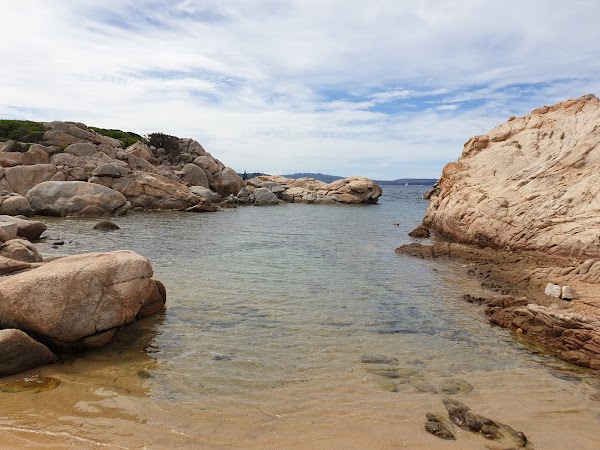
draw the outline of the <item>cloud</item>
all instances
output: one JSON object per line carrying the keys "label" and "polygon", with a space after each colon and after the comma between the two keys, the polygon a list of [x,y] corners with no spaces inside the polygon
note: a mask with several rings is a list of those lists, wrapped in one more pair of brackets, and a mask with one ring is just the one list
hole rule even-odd
{"label": "cloud", "polygon": [[600,6],[592,1],[560,2],[556,0],[521,2],[510,0],[500,3],[475,1],[405,1],[381,0],[365,3],[330,0],[256,0],[119,1],[21,0],[3,8],[3,34],[11,43],[0,48],[0,100],[0,117],[39,120],[75,120],[94,125],[146,133],[156,130],[198,139],[211,153],[238,170],[277,172],[313,171],[344,175],[363,174],[379,178],[438,176],[443,165],[459,156],[464,142],[472,135],[485,132],[514,115],[522,115],[541,105],[600,91],[597,45],[600,32],[595,22]]}

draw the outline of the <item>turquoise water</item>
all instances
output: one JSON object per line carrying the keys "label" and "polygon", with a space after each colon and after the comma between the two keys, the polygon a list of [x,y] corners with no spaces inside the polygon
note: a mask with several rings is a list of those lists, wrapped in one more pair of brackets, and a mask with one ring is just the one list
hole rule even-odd
{"label": "turquoise water", "polygon": [[[379,205],[355,206],[282,205],[273,207],[246,207],[208,214],[170,212],[136,213],[114,219],[121,229],[110,233],[93,230],[94,220],[48,220],[47,239],[39,248],[46,255],[130,249],[150,258],[156,275],[167,287],[168,307],[164,313],[140,323],[122,335],[114,345],[76,360],[71,365],[53,366],[53,375],[67,380],[59,388],[79,413],[55,412],[45,421],[46,439],[59,428],[73,440],[72,428],[62,426],[84,417],[95,424],[81,433],[93,442],[141,444],[133,438],[107,432],[107,420],[126,420],[126,430],[145,422],[181,424],[185,447],[206,446],[211,438],[227,439],[225,444],[263,442],[276,447],[286,446],[303,434],[291,425],[318,422],[350,430],[368,422],[376,431],[399,413],[390,406],[402,398],[403,410],[420,425],[424,413],[418,405],[440,405],[439,387],[450,380],[465,382],[474,390],[463,393],[474,402],[498,404],[498,412],[528,423],[500,399],[521,391],[539,392],[540,399],[531,393],[531,408],[565,408],[575,397],[586,405],[576,420],[597,425],[594,378],[586,373],[573,374],[572,368],[548,355],[530,351],[507,330],[489,326],[479,307],[461,301],[462,294],[481,291],[477,281],[466,276],[460,263],[423,260],[395,254],[396,246],[413,241],[406,234],[421,222],[427,203],[420,198],[426,187],[386,186]],[[294,417],[285,426],[285,440],[267,439],[267,431],[255,436],[247,430],[258,430],[255,414],[282,421],[286,411]],[[390,367],[403,369],[408,376],[390,379],[372,372],[383,365],[361,364],[361,357],[372,353],[397,359]],[[21,416],[4,415],[5,423],[17,428],[31,418],[24,409]],[[430,436],[422,434],[421,426],[405,423],[416,435],[414,442],[426,445]],[[595,445],[599,433],[589,431],[581,445]],[[106,412],[97,406],[106,396],[115,404]],[[219,429],[217,416],[227,418],[228,427]],[[331,420],[347,413],[349,423]],[[182,437],[164,442],[167,447]],[[61,239],[65,245],[51,245]],[[124,413],[136,419],[122,419]],[[381,448],[393,445],[385,440]]]}

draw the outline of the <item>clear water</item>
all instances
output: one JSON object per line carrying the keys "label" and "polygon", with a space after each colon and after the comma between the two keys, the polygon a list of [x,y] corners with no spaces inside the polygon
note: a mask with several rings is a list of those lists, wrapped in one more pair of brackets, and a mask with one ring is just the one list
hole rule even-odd
{"label": "clear water", "polygon": [[[415,448],[448,445],[423,432],[424,412],[442,410],[440,387],[450,380],[468,381],[474,391],[462,393],[465,401],[543,441],[558,445],[563,441],[584,448],[600,448],[596,378],[591,373],[572,373],[573,368],[520,342],[509,331],[489,326],[479,307],[462,302],[461,295],[482,289],[458,263],[422,260],[395,254],[395,246],[412,241],[406,234],[421,222],[427,203],[420,199],[425,187],[386,186],[379,205],[351,206],[286,205],[273,207],[245,207],[212,214],[138,213],[114,219],[122,229],[111,233],[92,230],[94,220],[48,220],[47,241],[39,246],[45,255],[131,249],[151,259],[156,277],[167,286],[168,308],[165,313],[143,321],[121,334],[113,345],[80,358],[36,371],[63,380],[60,388],[40,394],[4,394],[0,400],[11,409],[0,409],[0,426],[10,437],[7,446],[112,446],[128,448],[219,447],[392,448],[400,444]],[[378,354],[398,360],[390,365],[361,364],[361,355]],[[399,368],[407,375],[393,380],[373,373],[372,368]],[[572,436],[541,430],[553,422],[571,424]],[[459,440],[465,448],[481,448],[486,443],[466,435]],[[65,246],[51,245],[61,239]]]}

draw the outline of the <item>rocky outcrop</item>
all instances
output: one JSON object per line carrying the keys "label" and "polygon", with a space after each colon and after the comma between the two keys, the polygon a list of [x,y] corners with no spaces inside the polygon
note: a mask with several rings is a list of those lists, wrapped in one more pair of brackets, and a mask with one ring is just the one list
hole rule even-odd
{"label": "rocky outcrop", "polygon": [[211,210],[210,202],[201,197],[194,194],[185,186],[161,175],[136,171],[127,177],[95,176],[89,180],[90,184],[95,184],[104,186],[120,193],[127,198],[133,207],[144,209],[184,210],[195,207],[199,208],[204,207],[207,211]]}
{"label": "rocky outcrop", "polygon": [[454,241],[517,250],[532,250],[578,257],[600,257],[600,100],[591,94],[580,98],[535,110],[529,115],[511,119],[486,134],[471,138],[466,144],[459,160],[445,166],[439,184],[439,192],[433,192],[423,224]]}
{"label": "rocky outcrop", "polygon": [[[263,175],[247,181],[245,188],[240,191],[235,199],[229,201],[236,203],[255,203],[257,190],[267,189],[277,198],[289,203],[332,204],[369,204],[377,202],[382,193],[381,187],[371,180],[361,177],[352,177],[335,181],[329,184],[310,178],[291,179],[280,176]],[[274,204],[272,196],[270,204]]]}
{"label": "rocky outcrop", "polygon": [[163,286],[152,279],[152,269],[148,259],[129,251],[117,251],[108,253],[95,253],[65,257],[43,264],[36,268],[0,278],[0,328],[16,328],[25,331],[51,347],[69,350],[104,345],[110,340],[118,328],[131,322],[137,318],[145,316],[164,308],[165,291]]}
{"label": "rocky outcrop", "polygon": [[37,185],[26,194],[32,208],[37,214],[55,216],[80,215],[93,215],[124,214],[131,206],[123,194],[107,187],[87,182],[47,181]]}
{"label": "rocky outcrop", "polygon": [[55,354],[42,344],[32,338],[22,331],[15,329],[5,329],[0,331],[0,376],[6,376],[21,372],[41,365],[55,363],[58,359]]}
{"label": "rocky outcrop", "polygon": [[[0,189],[10,193],[20,194],[21,198],[0,198],[0,213],[33,214],[24,201],[27,193],[41,183],[48,181],[89,182],[111,188],[121,193],[135,208],[152,209],[171,209],[195,211],[213,211],[217,209],[205,199],[211,195],[199,196],[190,191],[190,187],[201,186],[211,190],[217,198],[237,194],[244,184],[241,178],[233,169],[227,167],[204,150],[200,144],[190,139],[175,139],[176,147],[167,151],[162,148],[151,147],[140,141],[124,149],[121,141],[102,135],[83,124],[72,122],[53,122],[45,124],[48,129],[39,144],[20,144],[11,141],[2,145],[0,153]],[[38,203],[34,209],[37,214],[63,215],[64,208],[51,205],[42,208]],[[103,215],[106,210],[94,206],[84,210],[83,215]],[[22,151],[23,145],[29,145],[27,152],[11,151],[17,149]],[[69,214],[75,213],[68,208]]]}

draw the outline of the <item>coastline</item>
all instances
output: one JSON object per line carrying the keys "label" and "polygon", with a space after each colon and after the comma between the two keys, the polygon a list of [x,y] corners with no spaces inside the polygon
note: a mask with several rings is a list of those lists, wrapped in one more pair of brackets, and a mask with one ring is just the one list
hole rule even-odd
{"label": "coastline", "polygon": [[[482,287],[495,291],[499,295],[482,297],[465,291],[464,299],[469,302],[485,306],[485,315],[492,324],[511,329],[525,338],[544,347],[564,360],[579,366],[600,370],[600,322],[599,315],[600,293],[596,282],[597,270],[589,271],[590,260],[576,260],[567,257],[534,252],[521,251],[517,252],[445,241],[439,237],[434,237],[431,244],[411,243],[396,248],[397,253],[427,259],[444,259],[457,260],[464,263],[466,273],[480,280]],[[575,292],[574,299],[565,300],[545,294],[547,283],[570,286]]]}

